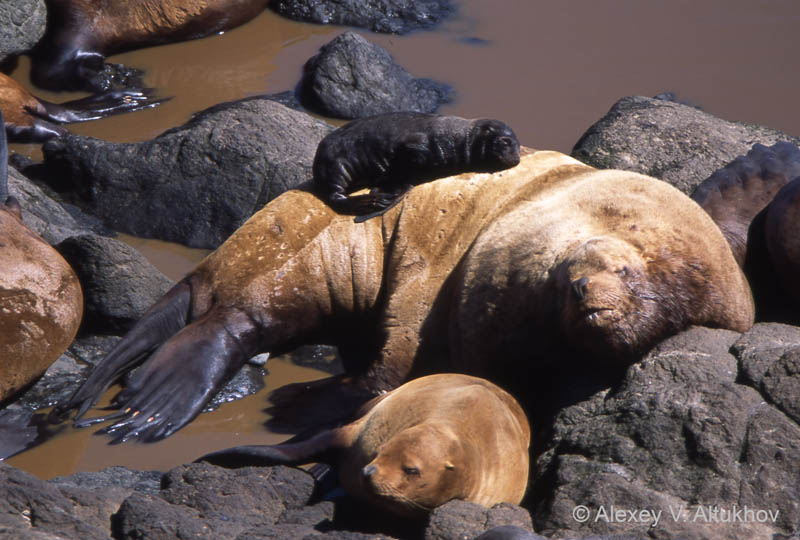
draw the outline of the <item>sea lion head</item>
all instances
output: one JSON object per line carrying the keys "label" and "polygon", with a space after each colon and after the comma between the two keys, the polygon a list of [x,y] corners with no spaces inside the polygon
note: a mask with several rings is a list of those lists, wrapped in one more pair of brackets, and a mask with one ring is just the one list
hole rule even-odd
{"label": "sea lion head", "polygon": [[381,446],[376,457],[361,470],[362,480],[367,492],[377,495],[380,506],[395,514],[410,517],[423,515],[438,506],[462,494],[463,476],[468,473],[461,455],[461,442],[450,427],[432,422],[417,425],[402,431]]}
{"label": "sea lion head", "polygon": [[492,119],[480,119],[474,121],[469,137],[470,153],[473,160],[472,164],[477,170],[489,172],[503,170],[517,165],[520,161],[520,147],[517,137],[511,128],[503,122]]}
{"label": "sea lion head", "polygon": [[556,274],[561,326],[568,340],[580,348],[607,358],[626,360],[640,353],[652,343],[651,330],[664,325],[660,313],[663,308],[647,271],[647,264],[639,249],[624,240],[611,236],[597,236],[584,241],[573,248],[557,269]]}

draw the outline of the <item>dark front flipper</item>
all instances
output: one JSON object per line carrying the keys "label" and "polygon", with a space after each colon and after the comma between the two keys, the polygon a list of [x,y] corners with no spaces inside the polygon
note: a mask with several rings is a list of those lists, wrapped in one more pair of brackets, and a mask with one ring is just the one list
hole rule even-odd
{"label": "dark front flipper", "polygon": [[[153,97],[154,90],[150,88],[133,88],[125,90],[115,90],[60,104],[41,101],[47,113],[46,119],[61,123],[73,123],[99,119],[112,115],[154,107],[172,98],[157,98]],[[30,110],[31,115],[37,112]]]}
{"label": "dark front flipper", "polygon": [[779,142],[770,147],[757,144],[744,156],[740,156],[729,164],[715,172],[698,186],[692,195],[693,199],[705,209],[718,225],[728,241],[739,264],[743,265],[747,249],[748,230],[753,220],[770,202],[778,191],[790,180],[800,175],[800,149],[788,142]]}
{"label": "dark front flipper", "polygon": [[799,319],[797,315],[800,310],[800,176],[791,181],[778,192],[767,209],[765,227],[765,239],[772,264],[778,276],[783,289],[792,297],[794,320]]}
{"label": "dark front flipper", "polygon": [[317,461],[324,461],[328,459],[329,452],[339,445],[341,439],[340,430],[332,429],[323,431],[311,438],[297,443],[285,443],[277,445],[253,445],[241,446],[215,452],[206,455],[196,460],[196,462],[205,462],[229,468],[237,468],[249,466],[296,465]]}
{"label": "dark front flipper", "polygon": [[66,403],[57,404],[50,416],[55,419],[64,415],[73,409],[77,409],[76,420],[80,419],[86,411],[96,403],[108,387],[117,379],[139,363],[154,350],[186,325],[191,301],[191,292],[189,284],[182,280],[170,290],[153,306],[149,309],[130,331],[94,369],[88,378]]}
{"label": "dark front flipper", "polygon": [[332,207],[339,213],[358,216],[353,220],[357,223],[366,221],[371,218],[380,216],[400,202],[405,194],[413,187],[409,184],[394,189],[378,188],[373,188],[369,194],[359,195],[353,195],[343,198],[329,201]]}
{"label": "dark front flipper", "polygon": [[353,378],[341,376],[335,376],[315,381],[289,384],[276,389],[268,396],[272,405],[265,411],[273,416],[265,424],[270,430],[280,433],[295,433],[301,431],[328,428],[350,418],[364,403],[373,398],[376,394],[356,384]]}
{"label": "dark front flipper", "polygon": [[113,424],[97,432],[113,436],[112,445],[134,439],[144,442],[153,442],[168,437],[194,419],[249,358],[257,353],[258,330],[253,320],[240,311],[218,309],[188,325],[165,343],[134,375],[125,389],[112,402],[119,411],[103,417],[89,420],[85,424],[114,419]]}

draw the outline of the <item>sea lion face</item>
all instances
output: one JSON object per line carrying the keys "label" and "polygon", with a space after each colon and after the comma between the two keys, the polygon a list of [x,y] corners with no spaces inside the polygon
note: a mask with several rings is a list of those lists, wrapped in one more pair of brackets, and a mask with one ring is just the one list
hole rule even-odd
{"label": "sea lion face", "polygon": [[377,495],[380,506],[395,514],[405,516],[418,516],[460,495],[463,491],[460,487],[466,473],[460,454],[460,444],[454,433],[447,427],[434,424],[422,424],[404,430],[381,446],[376,457],[362,469],[362,480],[367,492]]}
{"label": "sea lion face", "polygon": [[590,238],[573,249],[557,270],[556,277],[562,327],[568,338],[583,348],[605,357],[626,359],[640,352],[644,340],[649,334],[642,329],[652,325],[659,308],[658,297],[653,291],[648,279],[646,262],[636,248],[623,240],[608,236]]}
{"label": "sea lion face", "polygon": [[517,137],[511,128],[501,121],[490,119],[476,120],[471,132],[471,154],[476,160],[476,165],[486,171],[492,171],[503,170],[517,165],[520,160],[520,147]]}

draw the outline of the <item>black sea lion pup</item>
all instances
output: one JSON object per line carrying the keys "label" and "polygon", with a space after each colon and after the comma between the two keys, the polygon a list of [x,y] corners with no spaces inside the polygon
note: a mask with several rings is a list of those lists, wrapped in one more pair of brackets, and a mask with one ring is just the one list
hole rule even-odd
{"label": "black sea lion pup", "polygon": [[528,477],[530,430],[526,416],[519,405],[509,394],[486,380],[459,374],[438,374],[415,379],[367,403],[360,411],[357,420],[344,426],[324,431],[305,441],[271,446],[243,446],[210,454],[198,460],[233,467],[256,465],[299,464],[323,460],[337,465],[342,486],[352,495],[401,516],[417,517],[453,499],[460,499],[490,507],[503,502],[519,504],[526,490]]}
{"label": "black sea lion pup", "polygon": [[[352,121],[325,137],[318,146],[313,163],[314,184],[331,206],[339,212],[358,215],[356,223],[381,215],[397,203],[412,186],[434,179],[471,171],[478,172],[493,172],[513,167],[519,163],[519,142],[510,127],[498,120],[488,119],[471,120],[453,116],[443,116],[411,112],[401,112],[378,115]],[[368,195],[348,196],[348,194],[363,188],[372,188]]]}
{"label": "black sea lion pup", "polygon": [[601,367],[627,367],[654,344],[694,324],[745,332],[753,323],[753,306],[749,287],[720,230],[702,208],[669,184],[634,172],[595,169],[559,152],[522,150],[519,165],[502,173],[461,175],[419,185],[381,218],[359,223],[335,210],[309,190],[288,190],[261,209],[151,308],[98,366],[71,399],[55,408],[60,413],[76,408],[81,417],[114,380],[144,361],[115,401],[114,423],[103,429],[118,442],[130,439],[149,441],[164,438],[194,418],[248,358],[264,351],[278,355],[306,342],[335,344],[342,354],[346,373],[339,377],[282,388],[270,397],[275,407],[315,421],[316,411],[337,410],[323,422],[340,420],[368,400],[421,375],[454,371],[484,377],[512,393],[530,413],[540,410],[532,387],[541,381],[542,367],[583,358]]}
{"label": "black sea lion pup", "polygon": [[33,51],[32,80],[39,86],[53,90],[82,90],[94,92],[108,91],[114,83],[115,67],[104,63],[106,56],[134,49],[204,37],[239,26],[259,14],[268,5],[268,0],[47,0],[48,21],[46,34]]}
{"label": "black sea lion pup", "polygon": [[51,138],[64,135],[68,131],[57,124],[72,123],[94,120],[115,114],[134,111],[157,106],[170,98],[152,98],[152,89],[134,89],[105,92],[101,94],[59,104],[53,103],[37,98],[14,80],[0,72],[0,107],[6,119],[6,131],[10,140],[17,142],[43,142]]}

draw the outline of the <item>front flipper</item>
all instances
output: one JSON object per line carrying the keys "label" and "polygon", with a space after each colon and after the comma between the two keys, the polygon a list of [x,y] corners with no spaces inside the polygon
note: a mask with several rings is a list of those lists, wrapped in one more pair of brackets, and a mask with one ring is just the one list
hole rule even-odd
{"label": "front flipper", "polygon": [[[155,107],[167,101],[172,98],[156,98],[152,96],[154,90],[150,88],[133,88],[124,90],[114,90],[61,104],[57,104],[40,100],[47,114],[45,118],[58,123],[73,123],[94,120],[117,114]],[[38,114],[33,110],[28,110],[32,114]]]}
{"label": "front flipper", "polygon": [[165,438],[183,427],[198,415],[212,398],[257,351],[257,329],[255,323],[243,312],[217,310],[188,325],[168,341],[134,374],[127,387],[116,396],[113,403],[120,411],[98,418],[89,419],[78,425],[87,425],[107,420],[114,420],[113,424],[97,432],[113,436],[112,445],[134,439],[146,442],[154,442]]}
{"label": "front flipper", "polygon": [[252,466],[295,465],[318,461],[325,461],[330,460],[330,452],[345,443],[345,438],[348,427],[323,431],[311,438],[295,443],[290,442],[277,445],[249,445],[236,447],[211,453],[197,459],[196,462],[205,462],[229,468],[236,468]]}

